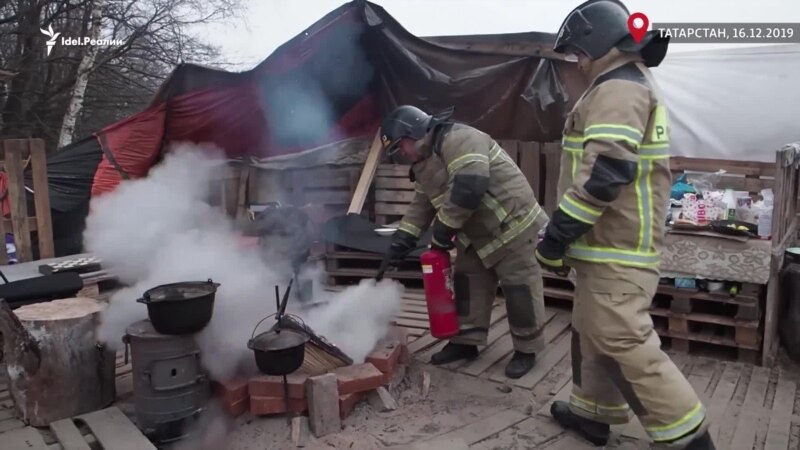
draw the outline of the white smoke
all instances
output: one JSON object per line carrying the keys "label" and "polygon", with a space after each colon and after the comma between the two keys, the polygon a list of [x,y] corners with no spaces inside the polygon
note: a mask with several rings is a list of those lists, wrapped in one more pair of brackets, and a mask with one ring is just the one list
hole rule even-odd
{"label": "white smoke", "polygon": [[[219,283],[211,322],[197,337],[203,361],[213,379],[224,380],[234,376],[243,363],[254,358],[246,346],[257,321],[275,312],[274,286],[279,285],[283,293],[289,280],[277,274],[284,262],[265,262],[259,250],[238,246],[233,225],[220,209],[210,206],[206,201],[210,194],[211,180],[220,177],[225,162],[218,152],[205,146],[181,144],[168,153],[160,165],[152,169],[147,178],[124,182],[114,191],[93,202],[85,234],[86,250],[103,259],[104,267],[129,286],[114,294],[101,319],[98,338],[114,349],[119,349],[126,328],[134,322],[147,318],[147,306],[135,301],[147,290],[159,285],[174,282],[212,280]],[[387,325],[400,305],[401,285],[386,280],[376,285],[373,280],[365,280],[362,284],[337,294],[326,293],[317,285],[313,292],[329,304],[313,310],[305,321],[319,333],[325,336],[355,360],[360,362],[386,332]],[[264,332],[272,323],[265,324],[259,329]]]}

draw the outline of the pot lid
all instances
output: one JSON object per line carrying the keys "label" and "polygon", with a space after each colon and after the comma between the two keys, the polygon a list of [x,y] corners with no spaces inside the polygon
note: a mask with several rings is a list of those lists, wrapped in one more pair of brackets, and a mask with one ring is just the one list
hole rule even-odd
{"label": "pot lid", "polygon": [[189,282],[183,282],[160,285],[150,289],[144,293],[144,299],[150,302],[189,300],[215,293],[219,285],[210,281],[203,282],[199,281]]}
{"label": "pot lid", "polygon": [[284,329],[279,333],[273,330],[267,331],[260,334],[251,340],[249,347],[254,350],[267,351],[272,351],[283,350],[303,345],[309,340],[308,336],[299,332],[292,330]]}

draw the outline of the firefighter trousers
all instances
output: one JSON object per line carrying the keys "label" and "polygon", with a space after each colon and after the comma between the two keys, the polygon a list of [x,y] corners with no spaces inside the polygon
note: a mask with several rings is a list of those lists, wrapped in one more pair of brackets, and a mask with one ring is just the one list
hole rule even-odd
{"label": "firefighter trousers", "polygon": [[536,353],[541,351],[544,345],[542,333],[545,315],[541,269],[534,256],[535,239],[519,239],[524,242],[508,249],[506,256],[493,266],[487,269],[472,246],[459,247],[454,266],[453,282],[460,327],[460,334],[449,340],[454,343],[477,345],[486,345],[491,321],[491,311],[495,300],[499,281],[504,295],[508,321],[514,350],[526,353]]}
{"label": "firefighter trousers", "polygon": [[573,327],[571,352],[573,379],[573,388],[569,403],[572,412],[588,419],[609,424],[619,424],[628,422],[630,409],[636,414],[656,448],[681,449],[692,439],[708,428],[704,407],[690,384],[672,361],[661,349],[661,344],[648,311],[658,284],[658,275],[646,273],[632,273],[630,278],[599,278],[589,269],[577,269],[576,289],[572,320]]}

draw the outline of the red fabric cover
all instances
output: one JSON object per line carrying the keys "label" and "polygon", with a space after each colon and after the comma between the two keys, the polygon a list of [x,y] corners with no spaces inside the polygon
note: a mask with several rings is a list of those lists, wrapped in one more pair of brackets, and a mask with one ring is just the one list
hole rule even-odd
{"label": "red fabric cover", "polygon": [[97,136],[104,153],[94,177],[92,189],[92,197],[114,190],[122,179],[121,175],[116,168],[108,159],[105,152],[110,152],[114,157],[116,161],[131,178],[137,178],[145,175],[157,158],[159,153],[163,133],[164,115],[163,105],[144,111],[105,129]]}

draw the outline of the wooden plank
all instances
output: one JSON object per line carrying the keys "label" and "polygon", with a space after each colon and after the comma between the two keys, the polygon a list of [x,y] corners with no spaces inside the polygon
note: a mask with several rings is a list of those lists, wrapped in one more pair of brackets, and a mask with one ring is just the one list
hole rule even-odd
{"label": "wooden plank", "polygon": [[[8,262],[8,257],[7,248],[5,244],[5,238],[3,238],[3,245],[0,245],[0,265],[6,265]],[[6,225],[8,223],[10,226],[10,220],[0,218],[0,236],[5,237],[10,227]]]}
{"label": "wooden plank", "polygon": [[77,417],[76,419],[81,420],[88,426],[99,442],[104,448],[118,450],[157,450],[150,442],[122,412],[116,407],[108,408]]}
{"label": "wooden plank", "polygon": [[3,434],[0,438],[3,450],[47,450],[48,447],[39,431],[32,427],[26,427],[20,429],[11,431]]}
{"label": "wooden plank", "polygon": [[527,419],[529,416],[520,412],[511,409],[507,409],[488,416],[442,435],[436,437],[436,439],[446,439],[459,438],[464,440],[468,445],[472,445],[519,423]]}
{"label": "wooden plank", "polygon": [[362,172],[356,187],[352,200],[348,209],[348,214],[360,214],[363,208],[365,202],[377,168],[380,162],[381,156],[383,152],[383,147],[381,142],[379,133],[376,132],[373,140]]}
{"label": "wooden plank", "polygon": [[10,210],[17,260],[21,262],[32,261],[32,254],[30,230],[28,223],[27,205],[23,171],[22,153],[27,141],[26,140],[5,140],[5,167],[8,178],[8,193],[10,204]]}
{"label": "wooden plank", "polygon": [[64,419],[51,423],[49,426],[64,450],[91,450],[85,439],[82,436],[80,432],[71,419]]}
{"label": "wooden plank", "polygon": [[374,208],[377,215],[405,215],[408,210],[409,206],[406,204],[380,203],[376,203]]}
{"label": "wooden plank", "polygon": [[401,164],[382,164],[377,167],[376,177],[391,177],[404,178],[408,179],[409,175],[410,166]]}
{"label": "wooden plank", "polygon": [[718,441],[718,436],[722,419],[727,410],[731,400],[735,392],[743,366],[735,363],[728,363],[725,367],[722,376],[715,389],[708,407],[708,415],[711,423],[709,431],[714,442]]}
{"label": "wooden plank", "polygon": [[757,426],[759,419],[763,413],[763,407],[769,382],[770,373],[770,369],[762,367],[755,367],[753,371],[733,438],[730,443],[730,450],[751,450],[753,449]]}
{"label": "wooden plank", "polygon": [[672,157],[670,160],[670,170],[679,172],[686,171],[684,170],[715,173],[720,170],[724,170],[728,173],[744,175],[773,176],[776,174],[775,163],[748,161],[739,161],[720,159],[697,158],[691,157]]}
{"label": "wooden plank", "polygon": [[416,194],[416,191],[396,190],[375,190],[375,198],[376,202],[410,203],[413,199]]}
{"label": "wooden plank", "polygon": [[522,377],[513,381],[514,385],[528,389],[531,389],[547,376],[548,373],[565,357],[569,355],[571,344],[571,333],[567,333],[556,344],[550,344],[537,362],[533,369]]}
{"label": "wooden plank", "polygon": [[395,319],[394,322],[398,325],[404,327],[410,328],[429,329],[429,322],[426,320],[401,319]]}
{"label": "wooden plank", "polygon": [[[485,349],[479,356],[479,357],[463,367],[459,371],[466,374],[474,376],[478,376],[513,351],[512,338],[510,334],[505,334],[492,344]],[[508,331],[507,324],[503,324],[505,329]]]}
{"label": "wooden plank", "polygon": [[691,372],[687,379],[703,402],[705,402],[709,398],[705,394],[706,389],[710,383],[718,365],[717,361],[707,358],[697,358]]}
{"label": "wooden plank", "polygon": [[423,335],[418,339],[408,345],[409,351],[412,355],[440,342],[441,341],[428,333]]}
{"label": "wooden plank", "polygon": [[557,401],[568,401],[572,390],[573,383],[570,381],[553,397],[538,410],[537,414],[550,417],[550,408],[553,402]]}
{"label": "wooden plank", "polygon": [[414,191],[414,184],[408,179],[383,177],[381,178],[376,178],[375,181],[374,186],[376,190],[384,189],[395,190],[403,190]]}
{"label": "wooden plank", "polygon": [[791,417],[794,405],[796,389],[796,383],[782,369],[780,372],[772,409],[770,419],[769,426],[764,447],[764,450],[786,450],[789,446],[791,426]]}
{"label": "wooden plank", "polygon": [[535,193],[538,203],[543,204],[543,198],[542,174],[541,153],[539,144],[534,142],[520,142],[519,151],[519,166]]}
{"label": "wooden plank", "polygon": [[316,189],[312,190],[307,189],[303,191],[304,203],[332,205],[344,205],[350,203],[351,197],[349,190]]}
{"label": "wooden plank", "polygon": [[4,433],[13,430],[19,429],[25,427],[25,423],[15,418],[0,421],[0,433]]}
{"label": "wooden plank", "polygon": [[545,156],[544,191],[542,195],[544,199],[543,206],[548,215],[552,216],[552,214],[557,205],[558,201],[557,194],[558,180],[560,173],[560,164],[561,152],[557,145],[549,144],[545,144],[542,151]]}

